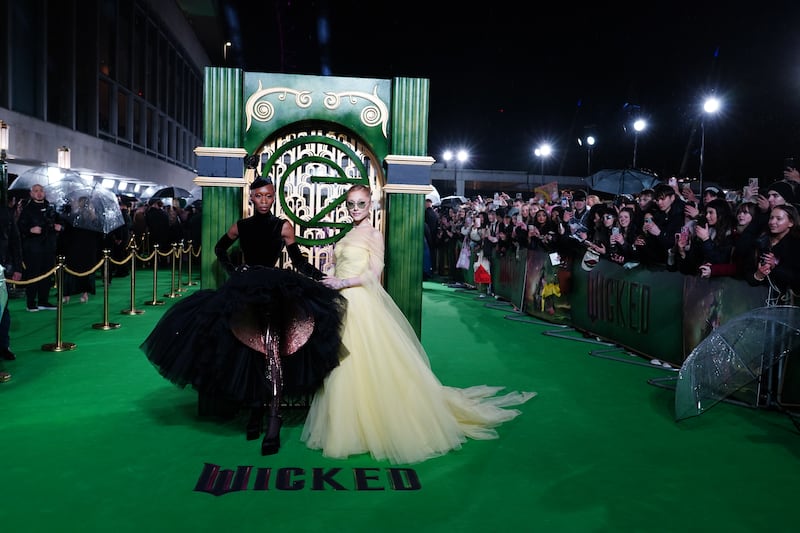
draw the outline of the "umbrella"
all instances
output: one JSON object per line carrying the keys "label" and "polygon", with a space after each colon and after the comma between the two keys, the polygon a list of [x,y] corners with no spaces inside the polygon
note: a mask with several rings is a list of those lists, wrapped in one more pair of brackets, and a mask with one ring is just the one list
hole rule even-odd
{"label": "umbrella", "polygon": [[59,209],[63,217],[71,226],[107,234],[124,225],[125,221],[120,208],[118,198],[114,193],[100,185],[89,186],[85,185],[81,187],[73,186],[60,187],[54,186],[54,191],[58,191],[58,198],[53,202]]}
{"label": "umbrella", "polygon": [[440,206],[441,202],[440,194],[436,188],[432,186],[432,191],[426,194],[426,200],[432,200],[432,206],[435,207]]}
{"label": "umbrella", "polygon": [[72,182],[87,185],[88,183],[75,171],[68,169],[63,169],[56,167],[43,165],[29,169],[21,174],[9,185],[8,189],[12,190],[29,191],[32,186],[38,184],[44,186],[47,191],[47,187],[62,182]]}
{"label": "umbrella", "polygon": [[656,185],[660,181],[656,175],[651,174],[635,169],[605,169],[597,172],[586,179],[586,182],[592,190],[616,195],[627,194],[636,195],[644,189],[651,188]]}
{"label": "umbrella", "polygon": [[457,208],[461,205],[470,202],[466,197],[458,195],[451,195],[440,199],[440,204],[442,208],[451,208],[449,207]]}
{"label": "umbrella", "polygon": [[772,306],[751,310],[726,322],[714,330],[692,350],[680,369],[675,394],[675,419],[679,420],[701,414],[717,403],[758,380],[764,371],[783,364],[786,357],[800,349],[800,307],[790,306]]}
{"label": "umbrella", "polygon": [[181,187],[170,186],[158,189],[155,187],[149,187],[142,193],[141,198],[146,199],[163,198],[161,199],[174,198],[192,198],[193,196],[191,192]]}

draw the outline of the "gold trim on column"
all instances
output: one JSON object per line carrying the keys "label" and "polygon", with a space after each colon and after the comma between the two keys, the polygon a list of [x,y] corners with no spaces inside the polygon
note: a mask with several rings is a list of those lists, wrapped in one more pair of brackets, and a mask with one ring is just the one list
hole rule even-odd
{"label": "gold trim on column", "polygon": [[232,148],[206,147],[201,146],[194,149],[194,153],[199,157],[230,157],[243,158],[248,155],[246,150],[242,148]]}
{"label": "gold trim on column", "polygon": [[418,185],[396,184],[386,184],[383,188],[383,192],[387,193],[410,194],[427,194],[433,192],[434,188],[430,185]]}
{"label": "gold trim on column", "polygon": [[415,165],[423,165],[432,166],[435,162],[435,158],[428,156],[418,156],[398,155],[390,154],[385,157],[384,161],[388,164]]}
{"label": "gold trim on column", "polygon": [[197,176],[192,182],[199,186],[215,186],[238,187],[244,187],[248,185],[248,183],[244,177],[240,178],[209,177],[203,176]]}

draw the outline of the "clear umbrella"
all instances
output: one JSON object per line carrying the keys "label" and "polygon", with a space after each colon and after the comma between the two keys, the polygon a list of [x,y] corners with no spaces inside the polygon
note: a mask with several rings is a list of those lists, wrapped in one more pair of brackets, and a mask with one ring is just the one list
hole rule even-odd
{"label": "clear umbrella", "polygon": [[[73,170],[50,166],[45,165],[29,169],[18,176],[8,187],[9,190],[29,190],[34,185],[38,184],[44,186],[46,193],[49,187],[64,182],[71,182],[86,185],[90,184],[80,176],[80,174]],[[48,201],[51,201],[48,196]]]}
{"label": "clear umbrella", "polygon": [[85,186],[61,186],[58,200],[54,202],[64,218],[71,226],[107,234],[126,223],[119,206],[119,201],[115,194],[100,185]]}
{"label": "clear umbrella", "polygon": [[731,319],[713,331],[690,353],[680,369],[675,394],[675,419],[679,420],[701,414],[717,403],[760,379],[764,371],[785,363],[786,358],[800,349],[800,307],[790,306],[775,306],[758,308]]}

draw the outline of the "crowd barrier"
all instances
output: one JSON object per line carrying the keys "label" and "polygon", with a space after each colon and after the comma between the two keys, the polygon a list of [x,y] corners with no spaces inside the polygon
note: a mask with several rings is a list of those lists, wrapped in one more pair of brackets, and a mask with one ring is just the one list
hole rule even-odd
{"label": "crowd barrier", "polygon": [[[542,321],[569,327],[648,359],[657,359],[679,368],[692,351],[719,325],[752,309],[765,306],[769,290],[764,286],[751,286],[745,281],[729,277],[704,278],[642,265],[630,269],[602,258],[594,264],[584,264],[583,250],[578,247],[553,256],[546,250],[522,250],[492,257],[491,266],[493,292],[498,297],[509,302],[520,312]],[[797,357],[781,369],[779,395],[784,405],[800,405],[800,361]],[[748,397],[745,402],[756,405],[765,400],[760,397]],[[469,271],[462,271],[468,283],[473,273]]]}
{"label": "crowd barrier", "polygon": [[[63,315],[64,309],[63,276],[65,272],[77,277],[95,276],[102,267],[103,291],[103,321],[91,325],[92,329],[107,330],[120,328],[120,324],[109,321],[109,290],[111,278],[109,269],[110,265],[122,266],[130,264],[130,307],[119,312],[130,316],[141,314],[145,311],[135,308],[137,261],[143,266],[152,265],[153,280],[152,299],[144,302],[145,305],[164,305],[164,301],[158,299],[158,282],[159,257],[169,258],[171,268],[170,291],[162,296],[169,298],[177,298],[184,289],[180,286],[197,285],[192,276],[192,258],[200,257],[200,249],[194,249],[192,241],[173,243],[170,251],[160,252],[158,245],[154,245],[152,252],[146,256],[138,255],[135,243],[131,241],[128,256],[118,261],[110,257],[110,249],[103,250],[103,258],[90,269],[84,272],[73,271],[66,265],[64,256],[57,257],[57,264],[49,271],[30,279],[18,281],[6,278],[2,268],[0,268],[0,314],[4,311],[8,298],[8,285],[19,288],[47,279],[55,279],[55,286],[57,293],[55,320],[55,342],[42,345],[42,350],[57,352],[73,350],[77,345],[63,340]],[[188,280],[182,283],[184,257],[188,258],[186,264]]]}

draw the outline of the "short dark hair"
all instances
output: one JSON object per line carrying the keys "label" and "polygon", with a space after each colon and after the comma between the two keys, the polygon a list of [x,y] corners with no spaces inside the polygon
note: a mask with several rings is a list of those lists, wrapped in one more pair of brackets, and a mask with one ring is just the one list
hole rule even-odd
{"label": "short dark hair", "polygon": [[659,183],[654,188],[654,199],[658,199],[663,198],[667,196],[674,196],[676,193],[673,187],[669,184]]}
{"label": "short dark hair", "polygon": [[250,189],[252,190],[264,187],[270,185],[274,185],[271,179],[258,176],[250,185]]}

